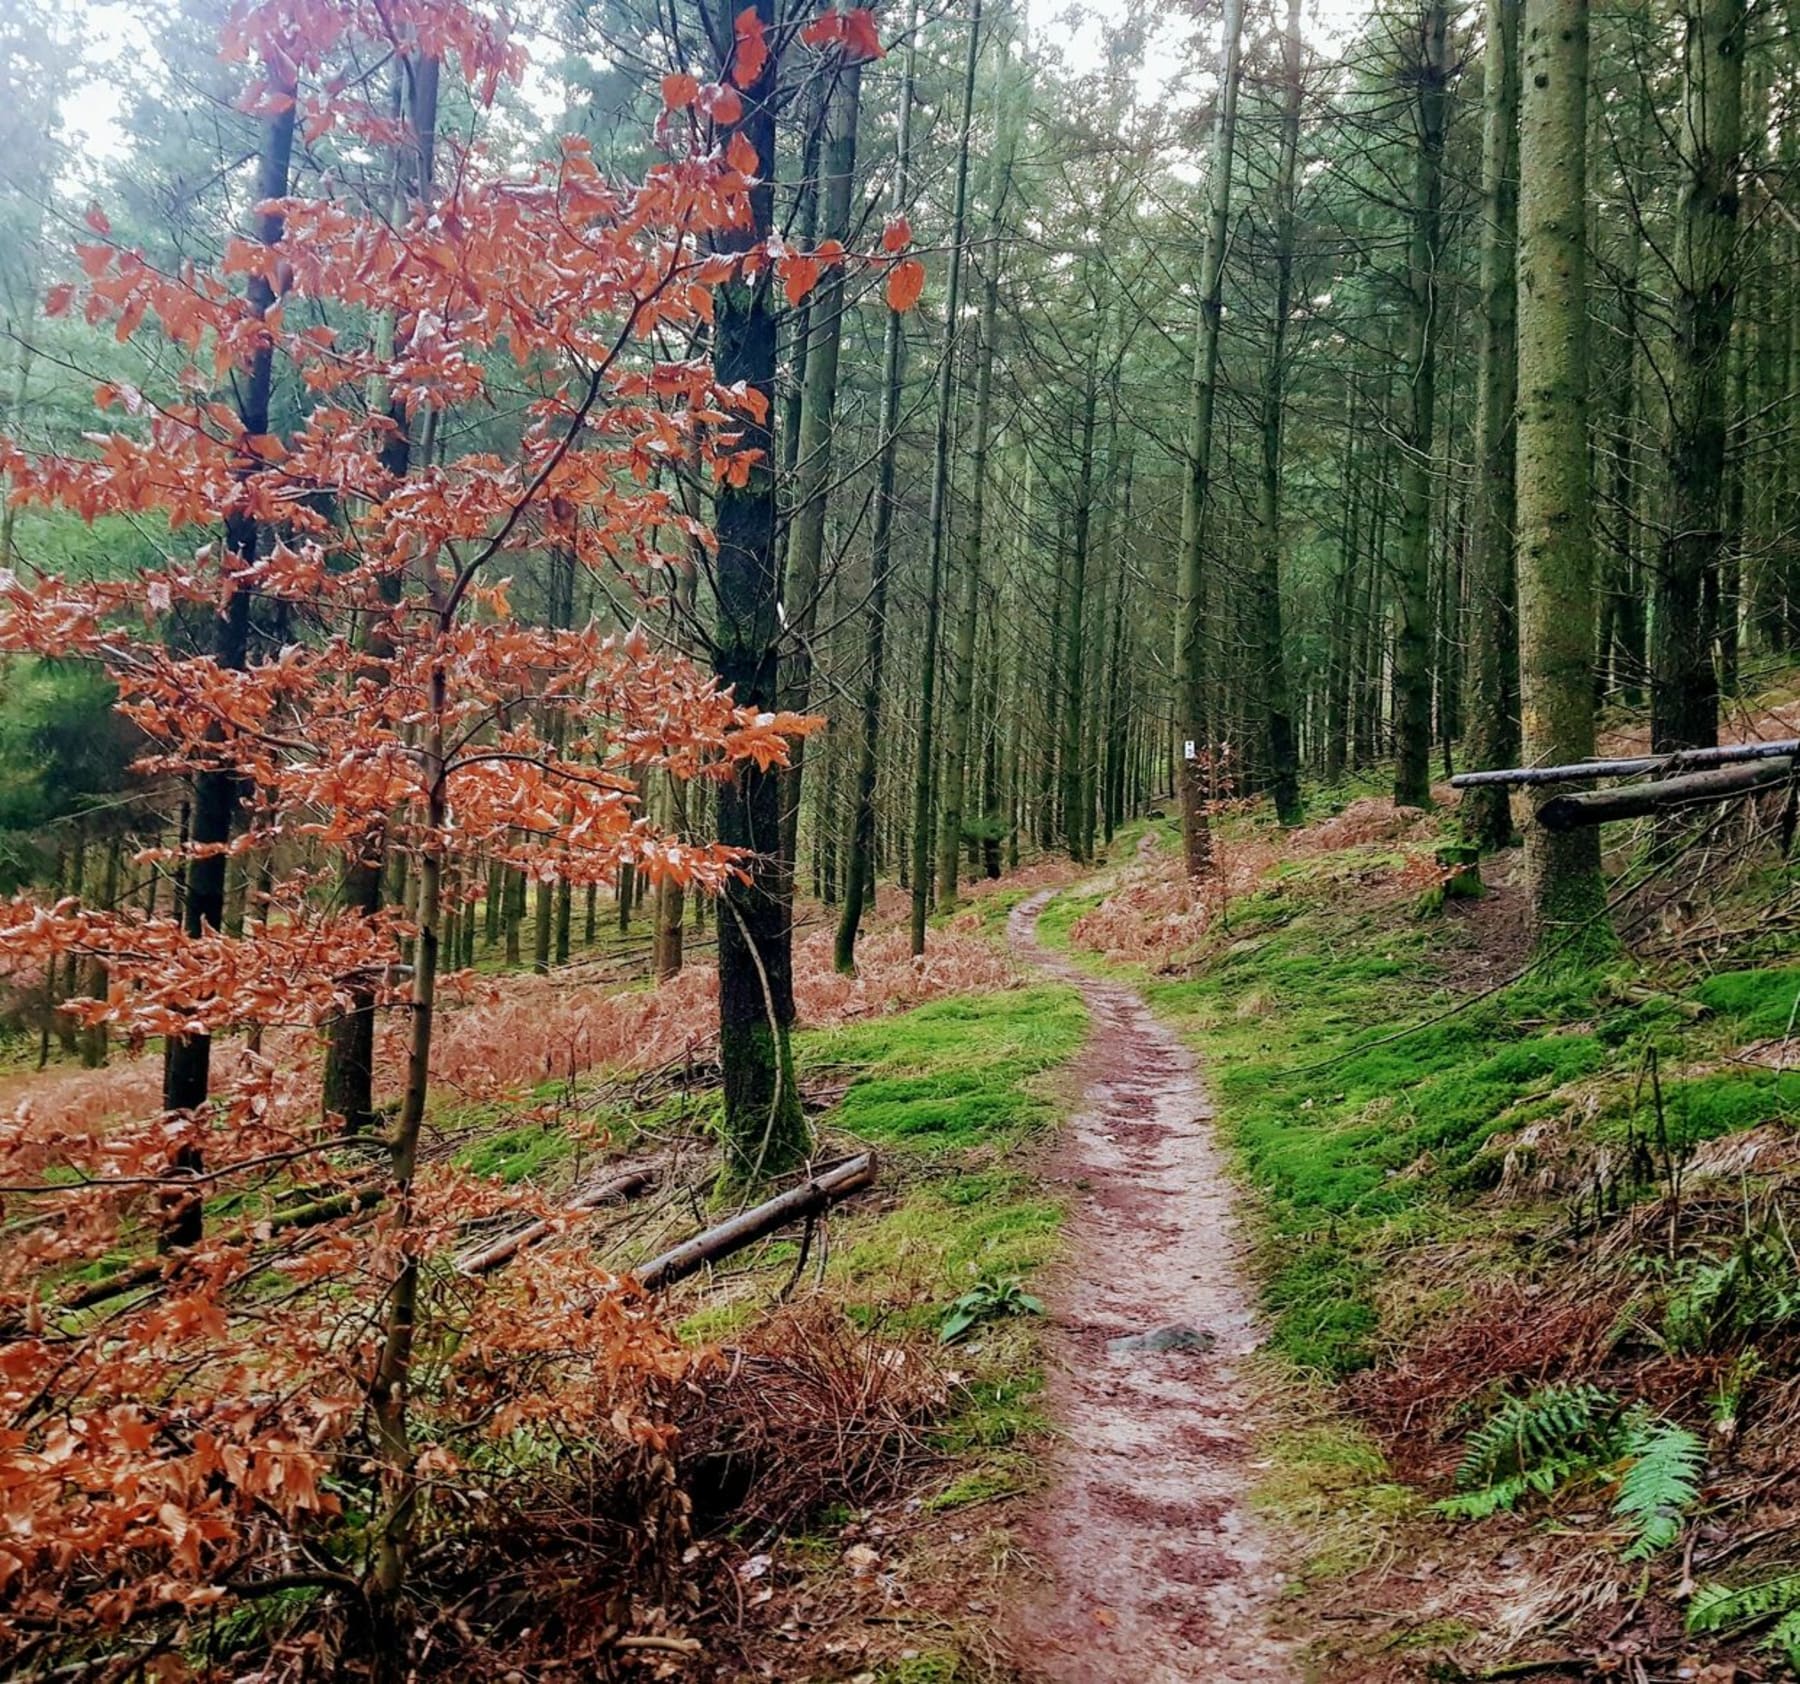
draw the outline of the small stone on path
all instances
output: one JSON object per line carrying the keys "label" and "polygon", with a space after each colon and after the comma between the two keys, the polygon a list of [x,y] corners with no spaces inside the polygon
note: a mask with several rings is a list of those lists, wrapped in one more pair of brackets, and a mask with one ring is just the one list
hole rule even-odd
{"label": "small stone on path", "polygon": [[1209,1331],[1198,1329],[1184,1323],[1172,1323],[1137,1334],[1111,1339],[1107,1345],[1108,1354],[1125,1354],[1141,1352],[1195,1351],[1210,1351],[1217,1345],[1217,1336]]}

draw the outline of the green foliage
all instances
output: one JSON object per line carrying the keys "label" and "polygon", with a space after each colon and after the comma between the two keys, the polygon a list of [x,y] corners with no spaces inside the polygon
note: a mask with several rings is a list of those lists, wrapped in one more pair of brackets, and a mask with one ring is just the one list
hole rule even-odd
{"label": "green foliage", "polygon": [[847,1092],[838,1118],[843,1128],[876,1145],[933,1153],[946,1152],[1050,1122],[1055,1108],[1028,1088],[1029,1079],[1062,1063],[1080,1047],[1087,1016],[1076,990],[1054,986],[943,999],[907,1013],[805,1038],[805,1062],[872,1066]]}
{"label": "green foliage", "polygon": [[114,709],[116,690],[104,676],[84,665],[24,658],[7,666],[0,695],[0,872],[8,886],[47,874],[51,839],[43,835],[44,827],[88,810],[123,787],[134,748],[132,731]]}
{"label": "green foliage", "polygon": [[1515,1508],[1529,1496],[1548,1496],[1578,1478],[1607,1473],[1618,1481],[1611,1510],[1630,1535],[1622,1553],[1627,1560],[1643,1560],[1676,1542],[1685,1515],[1698,1498],[1705,1465],[1705,1444],[1696,1434],[1639,1406],[1623,1413],[1615,1396],[1590,1384],[1548,1385],[1522,1397],[1508,1397],[1470,1438],[1456,1476],[1457,1494],[1434,1505],[1438,1512],[1452,1519],[1478,1519]]}
{"label": "green foliage", "polygon": [[1632,1527],[1633,1539],[1623,1552],[1626,1560],[1642,1560],[1674,1543],[1680,1534],[1683,1516],[1698,1498],[1705,1462],[1705,1445],[1697,1434],[1641,1410],[1630,1413],[1623,1426],[1621,1448],[1626,1464],[1613,1505],[1613,1513]]}
{"label": "green foliage", "polygon": [[1712,1634],[1750,1629],[1774,1622],[1764,1645],[1780,1654],[1789,1666],[1800,1671],[1800,1574],[1788,1574],[1750,1586],[1734,1588],[1717,1583],[1704,1583],[1697,1587],[1689,1603],[1686,1622],[1689,1633]]}
{"label": "green foliage", "polygon": [[1800,1313],[1800,1279],[1785,1239],[1772,1230],[1746,1234],[1727,1257],[1714,1261],[1686,1261],[1680,1278],[1665,1307],[1662,1336],[1670,1351],[1685,1355],[1703,1354],[1791,1323]]}
{"label": "green foliage", "polygon": [[985,1279],[956,1299],[944,1316],[940,1326],[940,1341],[947,1345],[960,1340],[979,1323],[1022,1315],[1042,1315],[1044,1307],[1040,1299],[1025,1292],[1017,1277]]}
{"label": "green foliage", "polygon": [[1469,1438],[1455,1481],[1460,1490],[1471,1491],[1503,1479],[1527,1476],[1534,1469],[1554,1463],[1588,1464],[1602,1456],[1611,1441],[1618,1412],[1617,1400],[1609,1393],[1589,1385],[1552,1385],[1523,1396],[1505,1399],[1486,1423]]}

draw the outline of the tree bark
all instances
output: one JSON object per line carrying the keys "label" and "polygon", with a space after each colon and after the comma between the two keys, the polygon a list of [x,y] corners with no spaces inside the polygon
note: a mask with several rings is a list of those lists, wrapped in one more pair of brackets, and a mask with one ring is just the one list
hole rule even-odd
{"label": "tree bark", "polygon": [[[779,1173],[804,1156],[811,1139],[796,1087],[789,1034],[795,1016],[791,965],[791,909],[780,851],[781,774],[745,763],[717,788],[719,840],[748,852],[748,880],[728,882],[720,898],[718,952],[724,1138],[730,1175],[752,1182]],[[715,305],[716,378],[727,390],[740,381],[764,401],[761,416],[746,411],[732,418],[743,449],[761,452],[739,485],[721,483],[716,491],[714,576],[718,615],[714,644],[714,676],[742,705],[773,712],[779,702],[779,576],[776,542],[776,493],[769,414],[774,398],[776,323],[766,269],[752,279],[740,273],[718,289]],[[743,92],[743,113],[732,129],[755,151],[757,180],[745,226],[719,238],[719,251],[738,254],[763,245],[772,231],[778,53],[772,45],[758,76]],[[713,17],[713,35],[729,51],[739,8],[721,4]],[[774,0],[752,0],[752,9],[773,44],[779,35]],[[730,64],[720,62],[716,79],[727,80]]]}
{"label": "tree bark", "polygon": [[1195,341],[1180,543],[1173,673],[1174,746],[1186,870],[1191,879],[1207,877],[1213,869],[1205,753],[1207,745],[1203,643],[1206,622],[1205,531],[1211,492],[1211,465],[1220,327],[1223,310],[1222,283],[1240,81],[1240,54],[1245,0],[1224,0],[1218,105],[1209,156],[1208,212],[1198,281],[1199,319]]}
{"label": "tree bark", "polygon": [[[856,774],[843,901],[834,941],[834,967],[843,974],[855,971],[855,947],[865,907],[873,896],[877,816],[876,801],[883,700],[882,687],[886,640],[886,610],[890,568],[905,345],[903,316],[889,310],[885,321],[876,491],[871,516],[870,573]],[[911,126],[916,61],[917,3],[908,8],[906,61],[900,94],[893,208],[903,214],[910,203]]]}
{"label": "tree bark", "polygon": [[[196,776],[189,843],[207,851],[188,860],[182,918],[184,932],[192,939],[223,927],[227,859],[220,846],[229,841],[240,797],[240,779],[234,771],[223,768]],[[210,1078],[210,1038],[202,1033],[171,1037],[166,1049],[162,1100],[165,1111],[192,1115],[206,1104]],[[281,200],[288,190],[295,121],[292,99],[265,124],[257,172],[256,203]],[[241,670],[247,660],[252,590],[237,590],[215,624],[211,659],[222,669]],[[246,436],[267,435],[273,374],[273,348],[265,343],[255,352],[245,381],[239,412]],[[159,1223],[159,1243],[164,1249],[196,1245],[202,1237],[202,1198],[198,1192],[170,1195]],[[258,527],[255,517],[239,511],[225,521],[224,547],[228,572],[247,571],[257,559]],[[275,305],[275,293],[266,278],[255,273],[246,282],[246,299],[258,317]],[[191,1137],[172,1152],[171,1167],[180,1171],[199,1171],[204,1161],[197,1137]],[[279,211],[265,211],[257,217],[256,237],[265,247],[279,244],[284,224]],[[271,80],[281,80],[272,66]]]}
{"label": "tree bark", "polygon": [[[1595,736],[1592,660],[1595,618],[1587,435],[1586,232],[1585,224],[1588,0],[1525,0],[1520,145],[1518,340],[1519,397],[1515,491],[1518,531],[1523,753],[1527,762],[1570,761],[1593,756]],[[1540,945],[1598,929],[1606,908],[1597,836],[1592,830],[1558,836],[1535,825],[1527,832],[1527,859],[1535,932]]]}
{"label": "tree bark", "polygon": [[936,430],[928,535],[928,583],[919,680],[919,727],[913,785],[911,914],[910,927],[911,953],[916,957],[924,953],[926,921],[933,879],[932,788],[937,745],[934,724],[944,554],[949,525],[950,443],[966,229],[967,191],[974,97],[981,42],[982,0],[972,0],[963,80],[941,357],[938,374]]}
{"label": "tree bark", "polygon": [[1405,361],[1408,403],[1400,480],[1401,517],[1397,632],[1394,675],[1396,743],[1395,804],[1421,808],[1430,806],[1431,672],[1430,540],[1439,324],[1445,305],[1437,294],[1441,236],[1442,164],[1448,112],[1448,20],[1445,0],[1426,0],[1418,17],[1420,38],[1417,56],[1405,67],[1416,80],[1416,147],[1408,258],[1408,331]]}
{"label": "tree bark", "polygon": [[1298,825],[1302,816],[1292,699],[1284,640],[1281,585],[1281,495],[1287,334],[1292,293],[1296,240],[1296,201],[1300,125],[1303,94],[1300,0],[1289,0],[1283,47],[1283,86],[1279,154],[1275,186],[1275,300],[1261,392],[1261,452],[1258,511],[1258,565],[1256,581],[1261,697],[1271,789],[1278,820],[1284,826]]}
{"label": "tree bark", "polygon": [[[789,531],[783,595],[792,643],[783,678],[783,709],[804,713],[810,704],[813,654],[811,645],[820,590],[828,489],[831,476],[841,341],[846,305],[844,266],[834,264],[808,299],[809,310],[801,329],[806,346],[804,388],[795,464],[796,498]],[[831,96],[824,153],[824,238],[847,243],[851,237],[862,66],[848,61],[839,69],[837,86]],[[783,780],[782,853],[791,877],[796,859],[805,743],[797,740],[790,748],[791,764]]]}
{"label": "tree bark", "polygon": [[1717,572],[1727,538],[1724,527],[1727,362],[1736,289],[1738,174],[1742,143],[1742,67],[1745,25],[1745,0],[1700,0],[1686,11],[1683,63],[1682,185],[1676,227],[1670,424],[1666,468],[1670,488],[1669,525],[1655,582],[1651,682],[1652,747],[1664,751],[1711,744],[1717,740],[1719,694],[1713,653]]}

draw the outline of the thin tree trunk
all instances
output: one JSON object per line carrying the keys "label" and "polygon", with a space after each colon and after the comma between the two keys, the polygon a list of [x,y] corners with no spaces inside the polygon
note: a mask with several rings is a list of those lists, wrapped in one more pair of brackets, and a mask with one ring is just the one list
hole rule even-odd
{"label": "thin tree trunk", "polygon": [[954,662],[951,726],[944,779],[938,861],[938,905],[943,911],[955,907],[966,794],[970,778],[976,644],[981,596],[981,586],[1001,245],[1005,202],[1008,196],[1016,130],[1002,91],[998,139],[990,182],[982,297],[978,333],[974,427],[970,453],[971,488],[963,544],[961,591]]}
{"label": "thin tree trunk", "polygon": [[1651,696],[1652,747],[1662,753],[1717,741],[1718,697],[1712,608],[1720,559],[1728,539],[1724,529],[1727,362],[1736,289],[1738,173],[1742,143],[1742,66],[1745,30],[1745,0],[1702,0],[1684,16],[1682,162],[1684,172],[1676,227],[1671,411],[1666,470],[1670,491],[1669,528],[1655,582]]}
{"label": "thin tree trunk", "polygon": [[[718,959],[724,1138],[732,1176],[753,1182],[780,1173],[804,1156],[811,1139],[796,1088],[790,1038],[794,1015],[787,873],[780,858],[781,775],[744,763],[717,789],[719,841],[746,850],[752,863],[746,880],[730,880],[719,898]],[[774,396],[776,325],[766,268],[753,278],[739,275],[717,290],[715,309],[715,369],[722,388],[741,382],[763,400],[762,419],[747,411],[732,418],[743,450],[760,452],[740,484],[722,483],[716,491],[714,578],[718,612],[713,673],[743,706],[773,711],[779,692],[779,570],[776,549],[776,488],[767,415]],[[718,238],[721,252],[741,253],[762,247],[771,235],[775,152],[775,92],[781,54],[772,48],[754,83],[744,90],[743,115],[721,142],[740,137],[754,151],[756,177],[745,225]],[[713,19],[713,34],[722,45],[733,43],[736,6],[720,5]],[[753,0],[750,7],[772,41],[778,33],[775,0]]]}
{"label": "thin tree trunk", "polygon": [[[227,859],[220,846],[229,841],[240,796],[240,779],[234,771],[225,768],[196,776],[190,841],[200,853],[187,862],[182,922],[185,933],[195,939],[222,927]],[[203,1033],[171,1037],[166,1049],[162,1098],[165,1111],[193,1116],[207,1102],[210,1077],[210,1038]],[[290,98],[265,124],[258,167],[256,203],[279,202],[287,193],[295,122],[291,87],[277,87]],[[241,670],[247,661],[252,591],[238,589],[216,621],[211,659],[224,670]],[[268,433],[273,367],[272,345],[264,344],[253,355],[239,411],[245,434],[254,437]],[[199,1192],[175,1192],[166,1198],[159,1226],[159,1244],[165,1249],[196,1245],[202,1237],[202,1200]],[[256,558],[258,531],[255,517],[239,511],[225,522],[224,547],[228,571],[249,570]],[[266,277],[253,273],[245,284],[250,309],[260,317],[275,305],[275,294]],[[171,1153],[172,1170],[198,1173],[204,1163],[196,1131]],[[265,248],[279,243],[284,225],[280,211],[267,210],[257,216],[256,237]],[[280,83],[281,76],[270,66],[271,80]]]}
{"label": "thin tree trunk", "polygon": [[1296,826],[1302,818],[1292,703],[1284,641],[1280,574],[1281,544],[1280,505],[1284,416],[1286,339],[1292,292],[1296,237],[1296,202],[1299,138],[1303,93],[1300,0],[1289,0],[1283,51],[1283,96],[1279,156],[1275,188],[1275,291],[1274,312],[1261,392],[1261,470],[1259,483],[1257,596],[1261,698],[1273,799],[1280,824]]}
{"label": "thin tree trunk", "polygon": [[[833,265],[808,300],[809,312],[801,329],[806,345],[803,399],[794,468],[798,483],[789,533],[783,594],[792,641],[783,678],[783,708],[804,714],[810,703],[813,656],[811,644],[820,592],[828,489],[831,476],[841,341],[846,309],[844,266]],[[860,63],[844,62],[831,98],[824,154],[824,238],[841,242],[850,241],[862,70]],[[782,856],[791,877],[796,858],[805,742],[797,740],[791,747],[782,800]]]}
{"label": "thin tree trunk", "polygon": [[1401,518],[1397,633],[1394,676],[1396,740],[1395,804],[1421,808],[1430,806],[1431,696],[1430,518],[1432,501],[1438,338],[1443,307],[1438,297],[1443,157],[1448,109],[1448,21],[1445,0],[1426,0],[1419,15],[1420,40],[1418,58],[1406,68],[1415,76],[1417,141],[1408,258],[1408,331],[1405,361],[1408,404],[1400,481]]}
{"label": "thin tree trunk", "polygon": [[1199,276],[1200,311],[1195,344],[1179,558],[1173,692],[1177,769],[1186,872],[1192,878],[1208,877],[1212,869],[1212,847],[1208,809],[1204,640],[1207,597],[1203,555],[1211,491],[1211,466],[1220,328],[1223,309],[1222,282],[1240,81],[1240,52],[1245,0],[1225,0],[1218,104],[1209,157],[1208,213]]}
{"label": "thin tree trunk", "polygon": [[[1473,769],[1497,769],[1518,763],[1519,739],[1512,704],[1518,655],[1517,591],[1513,541],[1515,468],[1517,169],[1520,0],[1487,0],[1482,159],[1482,239],[1480,259],[1478,360],[1474,452],[1477,479],[1468,574],[1470,620],[1468,765]],[[1513,837],[1509,791],[1498,786],[1465,792],[1460,811],[1463,838],[1488,851],[1506,847]]]}
{"label": "thin tree trunk", "polygon": [[961,280],[965,253],[968,173],[976,79],[981,43],[982,0],[972,0],[964,69],[941,356],[938,378],[935,448],[929,517],[927,594],[919,682],[919,726],[913,785],[910,945],[913,956],[923,955],[932,879],[932,791],[936,743],[934,718],[944,554],[949,526],[950,447],[955,371],[960,333]]}
{"label": "thin tree trunk", "polygon": [[[903,316],[890,310],[885,321],[876,491],[873,503],[870,548],[870,586],[865,637],[863,685],[855,783],[844,896],[834,942],[834,966],[840,973],[851,974],[855,969],[855,947],[865,907],[873,897],[877,832],[877,791],[882,714],[882,687],[905,344]],[[911,126],[916,62],[917,3],[908,8],[907,51],[899,103],[894,208],[903,214],[910,201]]]}

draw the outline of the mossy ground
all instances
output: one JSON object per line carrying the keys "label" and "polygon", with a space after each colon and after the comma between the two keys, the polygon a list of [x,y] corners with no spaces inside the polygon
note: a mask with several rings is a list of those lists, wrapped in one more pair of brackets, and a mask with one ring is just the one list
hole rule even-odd
{"label": "mossy ground", "polygon": [[[1701,1143],[1741,1130],[1800,1121],[1800,1072],[1744,1059],[1745,1048],[1791,1035],[1800,1019],[1800,969],[1771,949],[1734,956],[1747,967],[1709,976],[1677,965],[1640,963],[1622,948],[1583,963],[1540,968],[1486,992],[1470,986],[1468,956],[1493,938],[1491,905],[1429,915],[1390,883],[1398,868],[1430,846],[1367,843],[1284,858],[1251,892],[1234,899],[1197,950],[1170,966],[1113,966],[1200,1053],[1222,1127],[1248,1185],[1277,1391],[1296,1401],[1296,1426],[1272,1448],[1263,1502],[1305,1540],[1296,1588],[1353,1577],[1410,1532],[1406,1547],[1457,1550],[1426,1513],[1422,1491],[1390,1472],[1379,1438],[1359,1424],[1339,1384],[1450,1328],[1488,1286],[1544,1278],[1581,1264],[1565,1238],[1588,1171],[1605,1182],[1606,1224],[1680,1186],[1682,1165]],[[1547,1134],[1568,1171],[1555,1191],[1496,1190],[1511,1159],[1531,1163],[1532,1141]],[[1094,968],[1072,930],[1097,897],[1084,886],[1047,907],[1039,930]],[[1384,1643],[1449,1652],[1476,1631],[1403,1618]],[[1241,837],[1249,821],[1231,818],[1220,828]]]}

